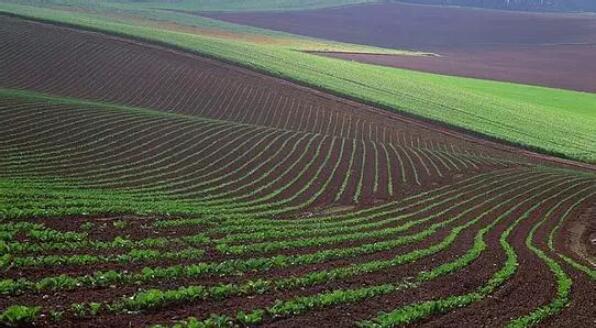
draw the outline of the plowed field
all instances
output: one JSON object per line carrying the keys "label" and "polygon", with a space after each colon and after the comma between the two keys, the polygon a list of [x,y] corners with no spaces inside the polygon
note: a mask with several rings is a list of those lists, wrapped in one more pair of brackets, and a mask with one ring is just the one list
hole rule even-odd
{"label": "plowed field", "polygon": [[285,12],[241,13],[207,13],[206,16],[231,22],[338,41],[391,48],[427,51],[437,53],[440,57],[425,57],[349,54],[326,54],[336,57],[370,63],[444,74],[513,82],[592,92],[596,92],[596,62],[590,59],[596,57],[596,17],[591,14],[548,14],[406,4],[402,3],[375,3],[323,9]]}
{"label": "plowed field", "polygon": [[596,178],[589,164],[579,166],[479,139],[202,57],[109,36],[0,16],[0,211],[0,324],[51,327],[255,327],[395,327],[528,326],[534,323],[550,327],[589,327],[595,322],[593,246],[590,242],[596,192]]}

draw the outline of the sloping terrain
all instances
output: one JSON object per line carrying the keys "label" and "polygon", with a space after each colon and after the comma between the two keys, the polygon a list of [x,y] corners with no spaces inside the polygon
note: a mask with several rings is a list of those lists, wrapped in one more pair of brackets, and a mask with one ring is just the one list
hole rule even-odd
{"label": "sloping terrain", "polygon": [[410,49],[437,53],[441,57],[406,57],[400,56],[341,54],[336,57],[371,63],[421,70],[429,72],[513,82],[592,92],[596,92],[596,63],[590,59],[596,57],[596,16],[588,14],[541,14],[393,3],[381,3],[312,10],[270,13],[204,13],[205,16],[242,24],[332,40],[390,48]]}
{"label": "sloping terrain", "polygon": [[[217,59],[349,98],[391,111],[427,120],[488,138],[557,156],[592,163],[596,158],[596,144],[593,137],[596,118],[592,115],[596,102],[596,94],[499,82],[440,75],[359,63],[304,53],[302,44],[295,50],[291,45],[294,41],[283,46],[233,38],[220,38],[215,35],[188,29],[186,23],[194,17],[189,14],[175,17],[167,16],[176,23],[168,25],[145,20],[136,16],[112,17],[118,13],[94,13],[80,12],[75,7],[73,12],[54,9],[0,3],[0,11],[7,14],[95,31],[134,39]],[[363,47],[347,45],[360,51]],[[318,48],[323,44],[317,41],[314,45]],[[203,24],[208,20],[195,19]],[[338,46],[345,51],[345,43]],[[226,25],[220,22],[217,26]]]}
{"label": "sloping terrain", "polygon": [[588,326],[593,320],[594,269],[564,241],[576,217],[584,217],[595,200],[596,179],[590,167],[563,166],[559,161],[444,129],[199,56],[104,35],[1,16],[0,31],[4,44],[0,50],[0,235],[0,320],[1,324],[65,327],[141,327],[145,326],[208,327],[262,326],[273,327],[390,327],[411,324],[422,326],[502,325]]}
{"label": "sloping terrain", "polygon": [[[320,196],[325,198],[341,189],[339,197],[346,201],[384,199],[409,192],[409,188],[429,184],[436,179],[448,178],[470,168],[480,170],[491,162],[480,163],[481,158],[494,157],[496,161],[519,157],[483,145],[480,141],[470,142],[441,133],[434,133],[427,127],[392,114],[375,111],[364,106],[210,60],[74,31],[4,18],[8,51],[3,53],[1,87],[23,89],[55,95],[78,98],[181,114],[176,125],[168,120],[156,122],[130,121],[131,110],[121,110],[104,124],[112,130],[100,130],[91,135],[87,129],[101,124],[92,117],[101,113],[101,104],[87,105],[100,108],[84,112],[79,122],[67,107],[43,112],[49,123],[68,121],[71,128],[65,131],[58,126],[39,129],[42,122],[34,121],[17,129],[25,131],[23,144],[40,142],[40,137],[31,131],[39,131],[52,151],[63,146],[62,132],[81,153],[60,150],[61,156],[52,156],[54,163],[46,157],[31,160],[31,171],[22,169],[26,159],[14,161],[11,167],[22,172],[58,173],[63,166],[66,175],[92,183],[92,178],[101,181],[97,186],[126,186],[175,191],[178,196],[207,195],[199,186],[212,187],[216,195],[226,195],[228,191],[256,193],[242,183],[261,181],[264,192],[272,193],[297,177],[296,188],[288,188],[286,197],[293,196],[305,185],[313,187],[304,191],[310,198],[324,182],[328,188]],[[16,113],[14,119],[31,116],[41,105],[34,102]],[[92,152],[98,137],[109,137],[112,143]],[[101,167],[110,168],[104,175],[98,175],[96,170]],[[283,150],[271,152],[273,145],[283,146]],[[374,188],[361,181],[374,179]],[[248,159],[261,170],[244,163]],[[327,206],[333,198],[318,202]],[[150,146],[151,161],[145,156]],[[342,175],[346,171],[354,171],[346,178]],[[34,154],[40,150],[33,148],[27,153]],[[476,162],[466,159],[475,156],[479,158]],[[114,161],[121,163],[116,170]],[[261,173],[263,179],[254,181]],[[120,155],[108,157],[111,152]],[[179,142],[183,145],[172,149]]]}

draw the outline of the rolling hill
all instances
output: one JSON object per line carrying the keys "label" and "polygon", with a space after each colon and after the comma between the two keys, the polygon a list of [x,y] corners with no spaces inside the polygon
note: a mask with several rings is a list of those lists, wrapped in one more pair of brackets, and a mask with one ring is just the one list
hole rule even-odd
{"label": "rolling hill", "polygon": [[173,11],[106,11],[105,7],[22,6],[0,2],[0,302],[0,327],[94,327],[209,328],[276,327],[362,328],[487,326],[496,327],[589,327],[595,320],[594,220],[596,199],[596,169],[591,164],[529,151],[528,147],[587,161],[593,160],[594,94],[436,75],[356,63],[310,54],[309,50],[326,48],[418,56],[422,54],[336,42],[238,26]]}

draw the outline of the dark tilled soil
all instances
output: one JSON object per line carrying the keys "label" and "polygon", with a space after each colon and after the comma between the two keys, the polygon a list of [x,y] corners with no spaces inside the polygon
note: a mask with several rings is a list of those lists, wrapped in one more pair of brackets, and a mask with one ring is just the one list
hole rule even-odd
{"label": "dark tilled soil", "polygon": [[[390,311],[398,307],[421,301],[473,292],[475,288],[483,285],[493,273],[499,270],[505,258],[498,241],[499,236],[512,222],[511,218],[499,224],[485,237],[488,247],[481,257],[455,275],[448,275],[426,283],[418,288],[401,291],[391,295],[370,299],[355,305],[345,305],[334,307],[324,311],[314,311],[298,318],[292,318],[285,320],[275,320],[266,327],[306,327],[315,325],[323,327],[352,327],[355,320],[364,320],[375,316],[381,311]],[[483,315],[489,315],[493,313],[482,308],[476,311],[478,315],[461,316],[460,321],[455,320],[456,325],[444,325],[451,327],[462,327],[461,323],[466,322],[465,326],[478,326],[487,319],[478,316]],[[472,244],[460,241],[447,251],[437,256],[432,256],[439,263],[444,263],[448,254],[461,254]],[[464,232],[461,239],[470,241],[481,224],[475,226]],[[506,320],[511,309],[503,306],[502,313],[497,316],[501,320]],[[542,276],[548,272],[547,268],[537,267],[534,273]],[[508,298],[499,290],[500,295],[494,294],[494,299],[503,301]],[[437,316],[435,327],[443,327],[443,316]],[[399,275],[392,274],[392,270],[388,270],[386,279],[390,280],[394,276],[399,277]],[[423,326],[432,322],[434,318],[411,326]],[[535,303],[529,303],[521,307],[529,311]],[[551,293],[549,290],[545,290],[547,298]],[[407,271],[408,266],[398,269]],[[515,212],[519,214],[524,211],[520,209]],[[539,217],[535,212],[533,218]],[[491,220],[483,220],[485,224]],[[456,310],[453,315],[458,315]],[[510,286],[508,281],[506,287]],[[494,214],[503,212],[498,211]]]}
{"label": "dark tilled soil", "polygon": [[[394,198],[436,188],[482,172],[509,172],[500,166],[486,165],[453,173],[436,161],[445,173],[443,177],[430,173],[439,168],[425,167],[420,143],[454,145],[459,149],[507,159],[520,159],[520,164],[510,164],[512,171],[518,170],[528,176],[543,173],[519,167],[551,159],[461,134],[433,125],[377,110],[289,83],[202,58],[93,33],[0,17],[0,29],[10,46],[0,50],[0,68],[7,75],[0,75],[0,86],[29,89],[58,95],[144,106],[158,111],[173,108],[182,113],[273,127],[287,127],[284,122],[293,121],[288,129],[296,133],[319,133],[301,163],[296,154],[286,156],[289,162],[297,161],[299,170],[313,158],[313,168],[295,183],[289,184],[293,177],[282,177],[269,191],[287,186],[287,190],[272,199],[282,201],[290,198],[304,187],[302,179],[312,181],[298,197],[300,202],[319,191],[336,162],[340,171],[347,171],[347,155],[340,159],[338,146],[331,147],[331,136],[359,139],[354,148],[349,142],[345,151],[355,155],[354,171],[363,172],[362,201],[357,208],[381,204],[388,198],[385,183],[375,193],[373,181],[387,179],[388,164],[376,164],[380,160],[373,155],[372,140],[380,147],[389,141],[399,145],[402,156],[411,155],[415,160],[404,164],[408,170],[417,169],[421,184],[414,183],[411,176],[401,183],[400,168],[390,167],[398,184]],[[77,126],[76,109],[52,108],[43,113],[30,108],[26,116],[27,104],[1,100],[8,110],[0,127],[12,133],[2,137],[3,145],[14,146],[0,151],[9,155],[18,150],[35,151],[41,142],[51,150],[60,150],[67,141],[78,147],[78,151],[58,162],[65,165],[62,171],[44,162],[44,156],[39,157],[41,172],[69,175],[83,169],[91,184],[96,168],[128,162],[128,168],[151,155],[169,154],[177,144],[170,139],[185,133],[193,134],[202,128],[166,120],[150,126],[168,133],[157,139],[147,138],[139,122],[132,124],[124,114],[110,127],[109,120],[99,124],[100,114]],[[57,324],[41,319],[38,326],[52,325],[62,327],[136,327],[155,322],[169,322],[193,315],[204,318],[211,313],[233,314],[238,310],[269,306],[278,299],[314,294],[336,288],[352,288],[409,277],[452,260],[466,252],[472,244],[475,233],[507,209],[498,208],[461,233],[450,248],[416,262],[323,285],[267,293],[258,296],[236,297],[210,302],[187,302],[155,311],[114,315],[102,313],[96,318],[78,319],[69,314]],[[482,215],[487,206],[509,201],[508,207],[535,195],[526,189],[509,194],[487,184],[475,193],[459,185],[464,194],[458,202],[480,194],[479,202],[498,191],[500,197],[440,229],[429,239],[368,255],[262,272],[251,272],[241,276],[204,277],[100,288],[82,288],[68,292],[26,294],[14,297],[0,296],[0,310],[14,304],[66,306],[73,302],[104,301],[130,295],[140,288],[172,288],[192,284],[211,285],[222,282],[241,282],[247,279],[286,277],[373,260],[386,259],[433,245],[447,236],[451,228]],[[436,279],[422,286],[355,304],[335,307],[290,318],[268,318],[264,325],[280,327],[341,327],[412,302],[472,291],[483,284],[505,259],[498,238],[511,222],[533,204],[525,204],[486,235],[488,247],[476,261],[459,272]],[[520,267],[516,275],[490,298],[444,317],[434,317],[420,324],[470,325],[477,326],[486,321],[499,326],[510,317],[526,313],[553,298],[552,277],[547,267],[525,248],[524,239],[533,223],[545,212],[542,207],[516,229],[510,239],[519,256]],[[59,231],[79,231],[81,224],[89,220],[95,223],[89,234],[92,240],[108,240],[122,234],[135,239],[159,236],[180,236],[207,231],[211,225],[154,231],[148,227],[155,217],[31,218]],[[157,176],[181,183],[178,188],[202,189],[193,183],[207,177],[205,168],[228,154],[239,156],[245,149],[233,150],[236,144],[225,145],[242,133],[234,129],[214,146],[211,140],[204,139],[174,154],[169,169],[178,168],[184,156],[206,150],[196,162],[197,166]],[[140,270],[146,266],[164,266],[191,261],[157,261],[148,263],[110,264],[3,270],[2,277],[25,277],[35,280],[54,274],[84,274],[99,270]],[[571,306],[549,324],[559,327],[569,323],[586,324],[593,320],[591,293],[594,283],[571,272],[575,284]],[[283,250],[264,254],[242,254],[241,258],[287,254],[303,254],[336,247],[347,247],[381,241],[420,231],[431,224],[466,210],[470,204],[456,207],[438,218],[389,237],[349,241],[337,244]],[[147,141],[148,152],[123,151],[132,135],[121,135],[102,147],[113,150],[94,155],[96,145],[79,132],[97,131],[95,138],[114,136],[121,126],[124,131],[140,134],[139,141]],[[219,261],[235,257],[219,254],[211,244],[205,246],[205,257],[192,262]],[[268,87],[255,101],[243,94],[247,85],[262,83]],[[212,70],[223,77],[210,84],[193,78]],[[335,201],[326,193],[313,202],[313,211]],[[334,123],[349,121],[347,130],[326,129],[322,123],[330,120]],[[394,132],[388,140],[376,131],[380,125]],[[359,177],[354,177],[347,187],[347,195],[353,195]],[[217,102],[219,95],[225,95],[217,106],[201,102],[202,95]],[[121,218],[131,223],[121,231],[112,224]],[[418,214],[431,215],[450,204],[445,204]],[[291,101],[302,102],[302,109],[289,110]],[[342,174],[334,178],[332,191],[337,191]],[[245,118],[247,107],[255,110],[255,117]],[[420,205],[399,213],[409,213],[424,207]],[[131,176],[145,179],[142,172],[133,172]],[[542,185],[551,186],[554,173]],[[164,85],[163,94],[150,92]],[[127,187],[127,181],[116,181],[118,186]],[[327,154],[331,156],[327,165],[322,165]],[[193,74],[183,77],[179,74],[186,70]],[[258,102],[268,97],[276,98],[270,102]],[[203,93],[187,95],[197,88]],[[322,148],[319,155],[314,150],[319,144]],[[97,64],[107,72],[94,70]],[[117,180],[118,174],[104,176]],[[78,65],[63,65],[70,60]],[[19,125],[27,134],[13,127]],[[158,185],[162,180],[148,182]],[[318,167],[322,172],[315,178]]]}
{"label": "dark tilled soil", "polygon": [[418,5],[394,3],[349,6],[338,8],[280,13],[221,13],[204,15],[221,20],[332,40],[391,48],[419,50],[440,54],[442,57],[376,56],[349,54],[330,54],[331,56],[383,65],[400,67],[436,73],[539,85],[590,92],[596,92],[596,61],[592,60],[596,55],[596,15],[586,14],[550,14],[507,12],[492,10]]}
{"label": "dark tilled soil", "polygon": [[[563,269],[573,281],[570,304],[557,316],[546,321],[545,327],[593,327],[596,323],[596,316],[593,311],[596,309],[596,299],[594,295],[596,288],[594,281],[583,272],[578,272],[565,262],[559,261]],[[596,201],[592,190],[592,196],[587,199],[584,205],[571,212],[566,224],[562,227],[563,231],[559,234],[561,238],[555,238],[555,248],[557,252],[573,257],[573,251],[569,249],[571,242],[567,241],[563,241],[568,234],[569,223],[586,218],[586,214],[593,213],[593,205]],[[546,222],[542,228],[537,230],[534,240],[536,245],[554,259],[558,259],[558,255],[550,251],[547,243],[550,232],[559,221],[563,211],[559,210]],[[589,267],[589,263],[582,262],[583,259],[577,257],[577,253],[575,260]],[[589,195],[589,193],[584,193],[584,195]],[[589,222],[595,222],[593,219]]]}
{"label": "dark tilled soil", "polygon": [[596,92],[596,65],[592,59],[596,57],[596,43],[587,45],[562,45],[542,46],[480,47],[473,49],[447,49],[439,51],[440,56],[401,56],[356,54],[324,53],[323,55],[362,62],[441,74],[511,82],[590,92]]}
{"label": "dark tilled soil", "polygon": [[[218,173],[221,177],[239,167],[243,161],[227,167],[231,159],[240,156],[268,155],[273,148],[262,143],[250,152],[246,150],[258,140],[271,138],[287,129],[291,133],[315,133],[315,140],[302,160],[298,161],[307,137],[293,154],[281,153],[277,157],[287,162],[270,174],[279,178],[294,161],[297,167],[273,184],[251,195],[254,199],[281,188],[287,189],[269,201],[288,200],[287,204],[295,204],[308,199],[326,184],[326,190],[310,203],[313,208],[329,206],[342,185],[350,157],[354,159],[352,174],[338,203],[348,205],[357,202],[364,205],[372,205],[446,183],[461,174],[468,175],[495,169],[495,165],[482,165],[477,169],[458,170],[447,167],[417,148],[462,151],[502,158],[543,161],[538,157],[529,158],[517,149],[496,144],[417,121],[236,67],[193,55],[98,34],[4,17],[0,17],[0,30],[5,36],[6,46],[0,54],[1,87],[32,90],[59,96],[66,96],[219,119],[236,123],[249,123],[253,125],[235,128],[219,127],[205,137],[192,139],[204,131],[203,123],[159,119],[134,118],[124,114],[89,114],[81,113],[65,108],[35,112],[43,104],[31,103],[30,114],[9,113],[0,125],[12,131],[4,141],[18,143],[19,152],[39,153],[40,141],[44,148],[52,150],[55,160],[49,161],[44,156],[28,168],[19,167],[19,174],[67,176],[87,181],[89,185],[116,188],[165,186],[159,189],[166,192],[172,189],[186,197],[211,197],[201,189],[213,187],[217,196],[226,191],[234,191],[229,196],[243,196],[266,183],[249,184],[271,167],[264,166],[247,179],[235,180],[239,175],[251,171],[251,166],[211,183],[206,179],[209,169],[225,167]],[[270,131],[238,149],[236,145],[266,128],[278,128],[275,134]],[[383,149],[388,142],[398,145],[397,155],[389,150],[392,166],[387,162]],[[344,155],[339,159],[340,138],[331,146],[332,137],[345,137]],[[393,194],[389,195],[387,170],[393,171]],[[310,168],[292,184],[293,174],[310,164]],[[6,107],[23,107],[23,103],[6,100]],[[419,183],[412,183],[412,170],[418,171]],[[31,133],[15,133],[14,124]],[[438,163],[437,173],[429,167],[431,161]],[[105,169],[119,165],[118,171],[110,173]],[[407,177],[401,177],[401,166],[406,166]],[[315,149],[322,143],[321,153],[315,157]],[[65,144],[77,151],[61,150]],[[328,151],[332,157],[323,165]],[[332,180],[327,185],[327,177],[332,174]],[[101,168],[100,183],[96,179]],[[304,183],[313,182],[304,190]],[[9,148],[8,155],[17,150]]]}

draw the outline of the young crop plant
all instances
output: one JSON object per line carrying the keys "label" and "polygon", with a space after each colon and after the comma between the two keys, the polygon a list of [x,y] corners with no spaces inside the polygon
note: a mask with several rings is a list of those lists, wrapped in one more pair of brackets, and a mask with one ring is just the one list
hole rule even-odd
{"label": "young crop plant", "polygon": [[80,225],[80,230],[85,231],[91,231],[93,229],[94,225],[92,222],[86,222]]}
{"label": "young crop plant", "polygon": [[[554,207],[545,214],[544,218],[535,224],[526,238],[525,244],[530,250],[538,256],[541,260],[545,262],[553,274],[557,284],[557,291],[556,295],[550,303],[534,310],[530,313],[524,316],[512,320],[507,324],[507,328],[517,328],[532,327],[538,325],[547,318],[555,315],[559,313],[567,306],[570,301],[570,296],[573,282],[570,277],[555,260],[550,257],[543,251],[532,243],[536,232],[554,212],[558,208]],[[565,198],[558,205],[575,197],[590,189],[584,189]],[[585,195],[579,199],[574,205],[583,202],[591,196],[593,196],[593,190],[591,194]],[[570,207],[570,209],[574,208],[575,206]]]}
{"label": "young crop plant", "polygon": [[12,305],[3,311],[0,315],[0,323],[1,323],[10,327],[19,327],[23,326],[32,325],[38,318],[40,313],[41,307],[32,307],[20,305]]}
{"label": "young crop plant", "polygon": [[359,172],[359,176],[355,191],[352,199],[354,203],[358,203],[359,202],[362,195],[362,191],[365,173],[366,155],[366,144],[364,140],[361,140],[362,150],[361,158],[362,158]]}
{"label": "young crop plant", "polygon": [[[368,328],[386,328],[399,326],[413,323],[433,315],[449,312],[459,308],[464,307],[481,300],[491,294],[500,286],[514,275],[519,265],[518,260],[518,256],[513,247],[509,244],[508,239],[512,231],[524,220],[528,219],[531,213],[544,204],[546,199],[535,204],[522,215],[515,220],[500,236],[499,242],[507,256],[506,260],[500,270],[494,273],[488,281],[474,291],[463,295],[455,295],[446,297],[408,305],[397,309],[388,313],[381,313],[372,320],[358,322],[359,327]],[[564,189],[548,199],[552,199],[563,193]],[[574,184],[566,189],[571,189],[575,187]],[[541,194],[545,194],[544,190]]]}
{"label": "young crop plant", "polygon": [[123,230],[127,228],[128,224],[129,223],[123,220],[116,220],[118,221],[113,221],[112,226],[113,224],[113,227],[119,230]]}
{"label": "young crop plant", "polygon": [[[234,272],[244,272],[252,270],[268,270],[274,267],[285,267],[293,265],[319,263],[326,260],[348,257],[353,257],[364,254],[370,254],[378,251],[390,249],[399,245],[422,240],[432,234],[432,229],[411,236],[344,249],[338,249],[323,251],[312,254],[293,256],[275,256],[271,258],[259,258],[243,261],[233,260],[220,263],[202,263],[186,266],[176,266],[151,269],[145,267],[140,274],[125,274],[112,271],[95,273],[91,276],[71,277],[62,276],[45,278],[36,283],[25,280],[6,280],[2,283],[5,293],[19,293],[27,289],[42,290],[48,289],[52,290],[70,289],[77,285],[101,286],[126,281],[149,281],[157,279],[184,277],[196,277],[202,275],[224,274],[228,275]],[[446,223],[435,225],[439,227]]]}
{"label": "young crop plant", "polygon": [[[313,273],[303,277],[290,278],[278,280],[273,282],[276,290],[291,288],[304,287],[349,277],[357,274],[361,274],[378,271],[386,268],[390,266],[401,265],[408,263],[437,252],[451,243],[456,239],[457,234],[463,230],[462,226],[456,233],[445,240],[445,242],[422,251],[417,250],[394,259],[385,263],[383,261],[364,263],[361,265],[338,269],[326,272]],[[479,234],[480,238],[476,238],[476,243],[472,251],[471,256],[465,256],[450,265],[446,265],[440,266],[428,274],[423,273],[418,277],[414,283],[407,280],[397,285],[396,289],[409,288],[415,287],[418,284],[451,272],[469,264],[474,258],[478,256],[478,252],[484,250],[481,236],[497,223],[495,222],[484,230]],[[246,287],[229,285],[217,287],[213,290],[225,290],[228,296],[237,295],[240,293],[261,293],[271,288],[271,284],[263,281],[257,284],[263,286],[257,291],[254,290],[254,284],[250,284]],[[356,295],[362,295],[362,291],[356,290],[354,291],[346,291],[349,293],[330,304],[352,302],[355,300]],[[294,313],[301,313],[307,309],[302,310],[295,308]],[[286,306],[292,307],[299,306],[294,303],[289,303]],[[504,214],[501,218],[505,217],[514,210],[510,210],[508,213]],[[332,300],[335,296],[324,296]],[[473,224],[475,222],[469,222],[466,226]],[[167,293],[174,293],[177,291],[168,291]],[[314,302],[314,298],[308,298]]]}
{"label": "young crop plant", "polygon": [[[288,0],[212,1],[203,0],[144,3],[137,1],[52,1],[31,0],[29,5],[0,2],[0,28],[3,44],[0,54],[0,168],[0,327],[119,326],[230,328],[272,326],[385,328],[424,325],[454,325],[477,322],[509,328],[559,326],[589,327],[592,322],[591,296],[596,272],[574,247],[590,232],[577,233],[591,217],[596,196],[594,166],[574,160],[593,161],[591,109],[596,99],[591,94],[430,74],[333,58],[324,52],[341,50],[341,56],[391,59],[400,51],[332,42],[227,23],[194,11],[201,6],[228,9],[273,9],[293,1],[305,5],[361,3],[354,0]],[[322,15],[354,9],[342,6],[309,13]],[[282,13],[265,11],[248,13],[264,17]]]}
{"label": "young crop plant", "polygon": [[[346,291],[345,296],[343,291],[336,291],[331,294],[325,294],[321,296],[325,300],[323,304],[327,304],[327,305],[339,303],[340,304],[346,302],[352,302],[358,299],[359,295],[365,295],[369,296],[378,295],[371,291],[376,289],[364,289],[362,290]],[[290,310],[294,314],[303,313],[301,312],[306,311],[311,307],[316,306],[317,302],[317,298],[304,298],[304,301],[311,305],[304,307],[301,302],[296,303],[292,301],[285,303],[282,309],[288,307],[294,310]],[[437,275],[424,275],[419,278],[420,282],[437,277]],[[398,288],[409,288],[415,286],[409,283],[400,284]],[[277,313],[277,316],[283,315],[284,312],[279,310],[265,310],[268,312]],[[446,274],[446,271],[441,267],[436,269],[438,274]],[[383,294],[382,290],[389,291],[393,289],[377,289]],[[418,256],[417,252],[413,252],[411,255]],[[453,270],[457,267],[451,266],[451,270]],[[471,222],[467,225],[470,225],[474,222]],[[401,259],[399,263],[403,263]],[[366,294],[371,292],[374,294]],[[450,240],[453,241],[455,237]],[[436,251],[432,250],[431,253]],[[286,316],[289,313],[285,313]],[[467,261],[462,262],[466,263]],[[409,260],[403,259],[407,261]]]}

